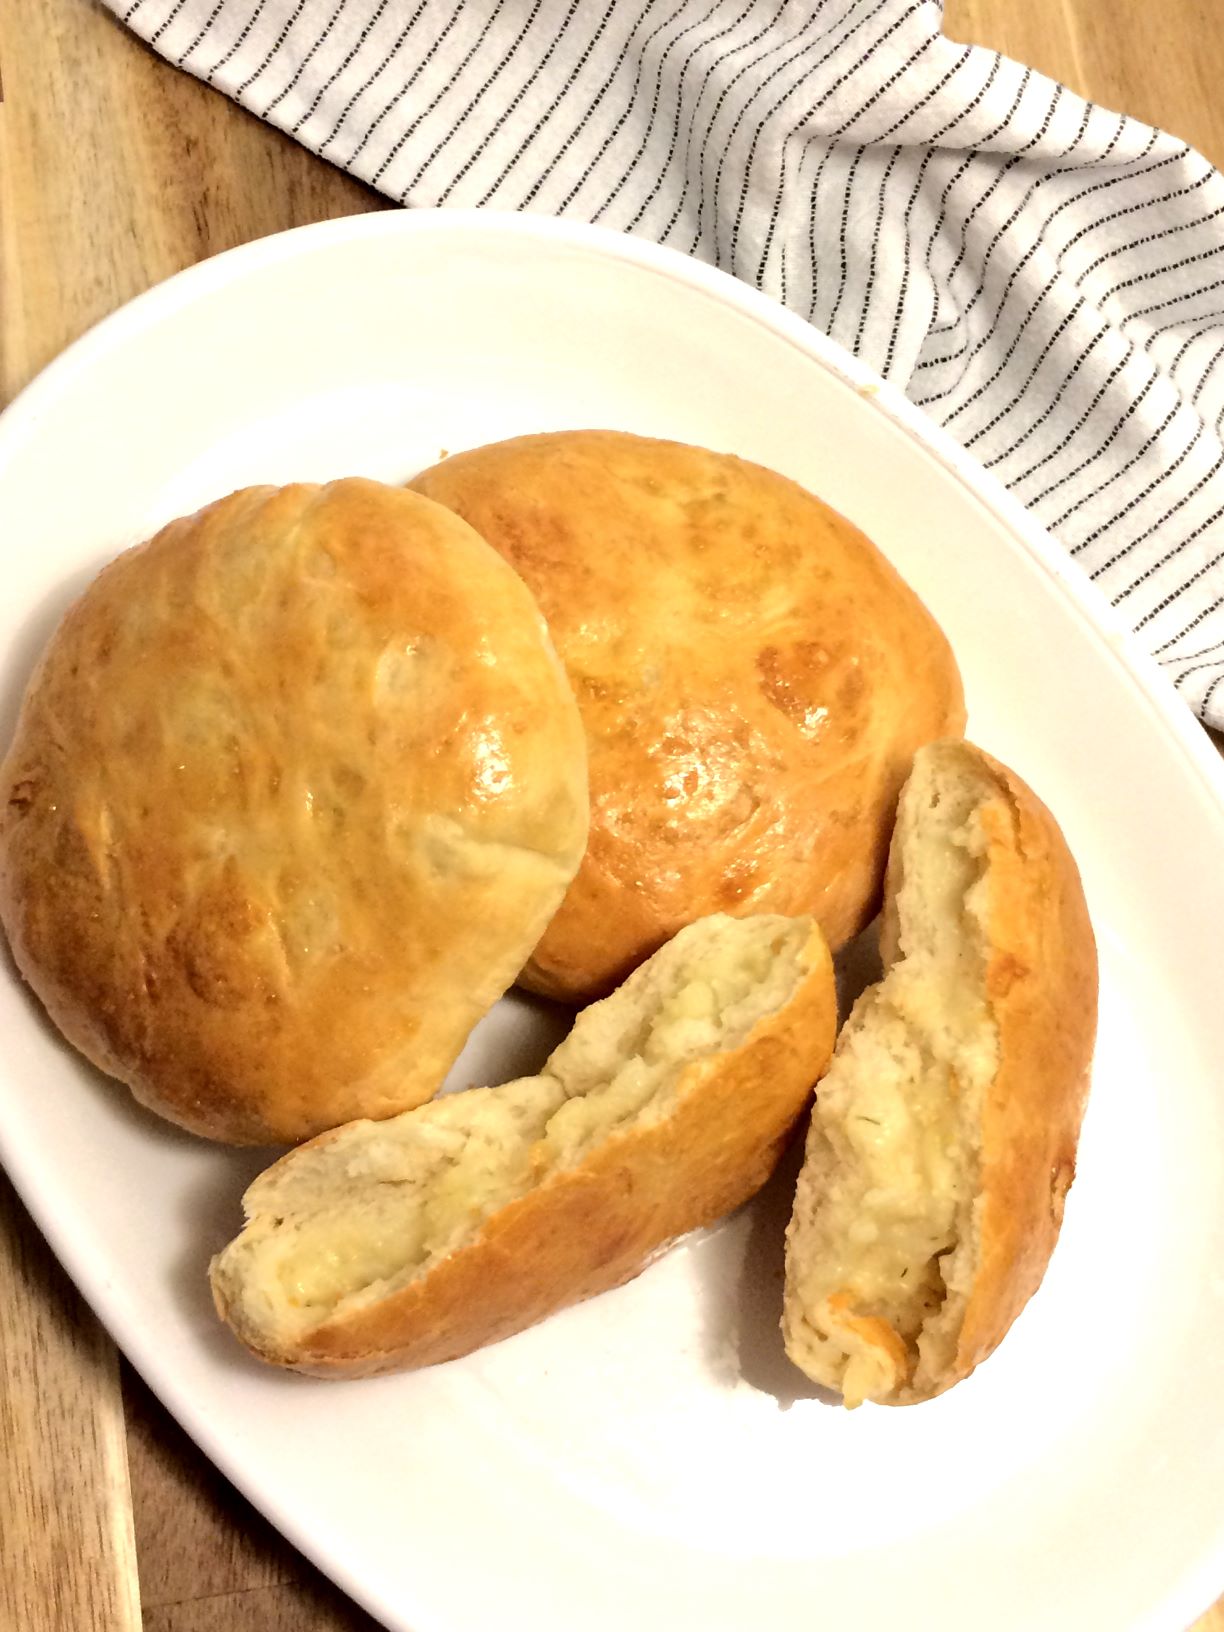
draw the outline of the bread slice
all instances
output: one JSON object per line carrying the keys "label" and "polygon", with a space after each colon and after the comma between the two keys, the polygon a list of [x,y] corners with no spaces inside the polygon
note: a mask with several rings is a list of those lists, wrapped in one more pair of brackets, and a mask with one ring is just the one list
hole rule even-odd
{"label": "bread slice", "polygon": [[920,749],[902,796],[889,862],[882,942],[886,976],[859,999],[841,1035],[814,1110],[787,1240],[783,1332],[789,1357],[813,1380],[841,1393],[848,1407],[870,1399],[896,1405],[927,1399],[956,1383],[993,1351],[1040,1282],[1058,1235],[1075,1159],[1096,1024],[1097,972],[1095,945],[1078,872],[1054,818],[1019,777],[968,743],[947,741]]}
{"label": "bread slice", "polygon": [[210,1266],[217,1310],[250,1349],[271,1362],[323,1376],[363,1375],[445,1361],[517,1331],[563,1306],[626,1281],[671,1240],[717,1219],[751,1196],[767,1179],[834,1046],[836,1000],[829,952],[814,920],[766,916],[738,920],[716,915],[686,928],[610,997],[582,1012],[539,1076],[453,1094],[389,1120],[355,1122],[320,1136],[283,1158],[253,1183],[243,1200],[249,1223]]}

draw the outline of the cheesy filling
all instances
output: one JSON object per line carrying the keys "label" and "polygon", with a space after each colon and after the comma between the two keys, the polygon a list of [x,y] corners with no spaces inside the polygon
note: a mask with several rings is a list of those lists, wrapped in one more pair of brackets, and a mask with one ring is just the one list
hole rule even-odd
{"label": "cheesy filling", "polygon": [[943,811],[938,843],[924,851],[921,877],[905,881],[898,900],[901,954],[881,982],[862,996],[843,1030],[833,1064],[819,1087],[808,1143],[813,1209],[793,1221],[787,1248],[793,1307],[802,1311],[800,1332],[788,1331],[788,1339],[816,1360],[816,1374],[836,1378],[848,1406],[923,1381],[949,1363],[958,1325],[947,1309],[948,1298],[971,1278],[971,1222],[978,1167],[976,1136],[982,1097],[997,1071],[999,1038],[986,999],[981,921],[985,842],[969,800]]}
{"label": "cheesy filling", "polygon": [[757,1023],[789,1000],[803,972],[798,958],[810,932],[807,919],[714,920],[704,937],[687,932],[608,999],[584,1011],[538,1077],[453,1094],[385,1122],[352,1124],[285,1159],[286,1182],[257,1197],[261,1209],[222,1257],[246,1259],[234,1277],[257,1323],[294,1336],[400,1288],[471,1237],[485,1220],[553,1173],[574,1166],[596,1145],[618,1133],[636,1130],[666,1115],[685,1066],[740,1045]]}

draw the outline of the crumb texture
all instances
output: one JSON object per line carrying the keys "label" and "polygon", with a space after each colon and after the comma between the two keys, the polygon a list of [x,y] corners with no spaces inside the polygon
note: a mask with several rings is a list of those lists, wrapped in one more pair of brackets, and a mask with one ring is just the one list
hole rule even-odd
{"label": "crumb texture", "polygon": [[997,1070],[998,1036],[986,997],[986,952],[981,914],[986,848],[977,808],[987,790],[976,778],[918,771],[906,792],[899,831],[902,859],[894,906],[898,945],[884,980],[860,999],[847,1023],[813,1115],[788,1246],[787,1344],[794,1358],[852,1404],[925,1378],[946,1364],[955,1341],[957,1305],[971,1276],[973,1198],[977,1187],[976,1134],[984,1091]]}

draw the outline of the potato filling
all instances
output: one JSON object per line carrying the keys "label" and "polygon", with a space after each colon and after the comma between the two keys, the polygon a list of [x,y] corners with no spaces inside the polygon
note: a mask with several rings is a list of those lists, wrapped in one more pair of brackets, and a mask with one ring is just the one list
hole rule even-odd
{"label": "potato filling", "polygon": [[352,1124],[297,1152],[281,1186],[274,1168],[253,1186],[247,1201],[252,1221],[225,1253],[252,1314],[297,1334],[403,1286],[474,1234],[481,1222],[556,1171],[573,1166],[597,1143],[665,1116],[682,1070],[695,1060],[740,1046],[756,1024],[788,1002],[802,975],[799,957],[810,932],[809,920],[766,917],[745,920],[711,919],[682,932],[611,997],[585,1010],[538,1077],[453,1094],[384,1122]]}
{"label": "potato filling", "polygon": [[861,997],[842,1032],[832,1066],[818,1089],[799,1200],[788,1237],[788,1348],[818,1358],[818,1375],[838,1377],[847,1405],[923,1380],[949,1360],[957,1326],[944,1313],[949,1291],[965,1278],[968,1226],[977,1183],[976,1129],[981,1098],[997,1069],[998,1037],[986,1000],[984,943],[981,926],[985,842],[976,813],[976,789],[936,789],[922,814],[923,844],[905,847],[906,874],[898,894],[899,956],[880,983]]}

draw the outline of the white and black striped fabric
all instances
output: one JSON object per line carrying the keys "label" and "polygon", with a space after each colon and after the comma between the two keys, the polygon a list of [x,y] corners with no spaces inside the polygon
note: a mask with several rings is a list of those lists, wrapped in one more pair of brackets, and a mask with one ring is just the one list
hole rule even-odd
{"label": "white and black striped fabric", "polygon": [[941,0],[108,0],[124,21],[167,57],[406,206],[490,206],[576,216],[676,246],[762,287],[901,386],[1030,507],[1121,610],[1202,718],[1224,728],[1224,179],[1182,141],[1086,102],[1051,80],[989,51],[943,38]]}

